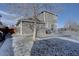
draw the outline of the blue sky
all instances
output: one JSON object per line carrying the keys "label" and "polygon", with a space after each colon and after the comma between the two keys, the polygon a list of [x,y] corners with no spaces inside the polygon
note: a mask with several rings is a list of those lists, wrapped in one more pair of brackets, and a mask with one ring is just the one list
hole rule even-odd
{"label": "blue sky", "polygon": [[[63,10],[59,13],[58,14],[58,22],[57,20],[58,27],[63,27],[65,22],[70,19],[72,19],[72,22],[74,20],[78,22],[79,22],[79,4],[75,3],[77,4],[70,4],[72,3],[68,4],[66,4],[62,3],[64,4],[59,4],[62,8]],[[0,13],[3,17],[2,16],[2,21],[7,24],[14,24],[15,23],[15,19],[11,18],[13,17],[17,17],[16,16],[15,12],[14,14],[10,14],[6,12],[7,10],[7,5],[5,4],[0,4]]]}
{"label": "blue sky", "polygon": [[67,20],[70,20],[79,22],[79,4],[61,4],[62,8],[63,8],[62,13],[61,11],[58,15],[58,23],[59,27],[63,27],[63,26]]}
{"label": "blue sky", "polygon": [[0,20],[6,25],[12,24],[11,25],[15,24],[16,21],[12,18],[17,16],[14,14],[10,14],[6,12],[7,10],[7,5],[5,4],[0,4],[0,15],[2,15],[2,18]]}

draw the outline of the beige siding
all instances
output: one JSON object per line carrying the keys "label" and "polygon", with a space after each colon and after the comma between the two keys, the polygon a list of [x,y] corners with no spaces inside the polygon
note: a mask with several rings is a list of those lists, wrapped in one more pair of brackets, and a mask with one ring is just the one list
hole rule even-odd
{"label": "beige siding", "polygon": [[44,14],[43,13],[39,15],[38,14],[37,18],[42,21],[44,22]]}
{"label": "beige siding", "polygon": [[45,16],[47,27],[50,28],[51,28],[51,25],[55,25],[56,21],[56,16],[48,13],[46,13],[46,18]]}
{"label": "beige siding", "polygon": [[[41,20],[44,21],[45,23],[46,25],[45,26],[50,29],[51,27],[52,24],[54,29],[56,27],[57,17],[56,15],[45,12],[45,13],[44,15],[44,11],[42,14],[38,15],[39,20]],[[45,22],[44,20],[44,16],[45,18]]]}
{"label": "beige siding", "polygon": [[20,34],[20,23],[17,27],[16,25],[16,33],[14,34]]}
{"label": "beige siding", "polygon": [[[43,25],[44,24],[37,25],[40,27],[38,32],[38,36],[41,35],[42,37],[42,33],[44,36],[45,32],[47,26],[49,30],[50,28],[51,30],[51,24],[53,29],[54,27],[54,30],[56,26],[57,16],[47,12],[46,11],[44,15],[44,12],[38,15],[38,19],[46,23]],[[29,27],[29,23],[25,22],[22,22],[22,34],[32,34],[33,33],[31,29]],[[18,28],[17,33],[20,33],[20,25],[21,27],[20,23],[18,27],[17,25],[17,30]]]}
{"label": "beige siding", "polygon": [[40,25],[39,31],[37,33],[37,37],[41,37],[45,35],[45,24],[40,24],[39,27]]}
{"label": "beige siding", "polygon": [[25,22],[22,22],[22,34],[31,34],[32,32],[32,31],[29,27],[29,23]]}

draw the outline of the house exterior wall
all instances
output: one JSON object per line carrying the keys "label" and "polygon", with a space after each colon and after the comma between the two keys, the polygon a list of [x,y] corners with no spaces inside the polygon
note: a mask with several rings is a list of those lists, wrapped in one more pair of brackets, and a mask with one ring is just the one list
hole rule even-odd
{"label": "house exterior wall", "polygon": [[39,16],[38,14],[38,19],[44,21],[45,22],[45,26],[47,29],[51,29],[51,28],[55,29],[56,28],[57,16],[53,14],[51,14],[47,12],[45,12],[41,13]]}
{"label": "house exterior wall", "polygon": [[16,25],[16,30],[15,34],[18,35],[20,34],[20,30],[21,26],[20,28],[21,24],[20,23],[17,27]]}
{"label": "house exterior wall", "polygon": [[45,24],[39,24],[39,30],[37,32],[37,37],[41,37],[45,35],[46,34],[45,31]]}
{"label": "house exterior wall", "polygon": [[[37,16],[39,20],[40,20],[46,24],[38,24],[39,28],[37,35],[38,34],[39,37],[41,35],[42,37],[45,33],[46,28],[47,29],[51,29],[51,28],[55,29],[56,26],[57,16],[46,12],[42,12],[44,13],[41,13]],[[31,29],[30,30],[29,25],[30,23],[22,21],[22,35],[25,34],[32,34],[33,33]],[[18,28],[17,33],[21,33],[21,22],[18,27],[17,25],[17,30]]]}
{"label": "house exterior wall", "polygon": [[[22,24],[20,23],[16,28],[16,33],[14,34],[21,35],[27,35],[32,34],[32,31],[29,27],[29,23],[25,22],[22,22]],[[22,29],[21,27],[22,25]],[[21,34],[21,32],[22,32],[22,33]]]}
{"label": "house exterior wall", "polygon": [[22,34],[32,34],[33,33],[29,26],[30,23],[24,22],[22,22]]}
{"label": "house exterior wall", "polygon": [[[48,29],[55,28],[56,24],[57,17],[54,15],[47,13],[46,14],[46,18],[45,16],[46,22],[47,25],[46,25]],[[53,28],[52,26],[53,24]]]}

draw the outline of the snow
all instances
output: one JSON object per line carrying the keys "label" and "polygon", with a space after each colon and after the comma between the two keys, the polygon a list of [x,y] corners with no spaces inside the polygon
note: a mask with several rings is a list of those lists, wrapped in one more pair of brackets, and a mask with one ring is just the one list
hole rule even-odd
{"label": "snow", "polygon": [[34,56],[79,56],[79,34],[74,32],[63,32],[65,33],[61,33],[57,34],[59,33],[56,34],[52,34],[48,36],[39,38],[37,38],[37,41],[35,41],[32,47],[31,51],[31,55]]}
{"label": "snow", "polygon": [[48,36],[36,38],[36,40],[33,44],[33,40],[32,42],[31,38],[24,36],[20,36],[14,37],[13,43],[14,51],[14,55],[17,56],[15,55],[20,56],[25,56],[29,55],[36,56],[45,56],[43,55],[48,56],[56,56],[54,55],[59,56],[70,56],[75,55],[73,56],[78,55],[79,57],[79,37],[73,33],[74,34],[70,33],[53,33],[50,35],[46,35]]}
{"label": "snow", "polygon": [[70,37],[46,37],[44,38],[37,38],[37,40],[45,40],[49,39],[56,38],[64,40],[73,41],[71,42],[79,43],[79,38],[77,37],[72,37],[74,38]]}
{"label": "snow", "polygon": [[32,47],[31,51],[31,55],[34,56],[79,56],[79,43],[78,43],[71,41],[65,39],[67,38],[50,38],[52,39],[39,40],[35,41]]}
{"label": "snow", "polygon": [[14,51],[14,55],[17,56],[27,56],[28,55],[29,57],[30,53],[33,43],[33,41],[31,37],[23,36],[16,36],[18,37],[14,37],[13,43]]}
{"label": "snow", "polygon": [[6,38],[5,42],[3,44],[0,48],[0,56],[12,56],[13,54],[12,42],[12,38]]}
{"label": "snow", "polygon": [[12,38],[12,37],[7,36],[6,40],[5,41],[1,47],[0,48],[0,56],[25,56],[29,55],[36,56],[79,56],[79,36],[78,38],[79,35],[72,33],[74,34],[68,33],[61,33],[57,34],[59,33],[55,34],[54,33],[45,37],[40,37],[35,39],[37,40],[34,42],[33,43],[32,37],[28,36],[16,36]]}
{"label": "snow", "polygon": [[63,37],[56,37],[63,40],[67,40],[72,42],[79,43],[79,38],[77,39],[72,38],[71,40],[71,38]]}

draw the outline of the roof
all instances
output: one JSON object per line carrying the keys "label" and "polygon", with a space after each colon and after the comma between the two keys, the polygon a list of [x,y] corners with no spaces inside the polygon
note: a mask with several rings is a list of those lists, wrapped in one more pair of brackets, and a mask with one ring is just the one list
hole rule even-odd
{"label": "roof", "polygon": [[42,12],[37,15],[39,15],[45,12],[56,16],[59,16],[55,14],[47,11],[42,11]]}
{"label": "roof", "polygon": [[[34,17],[35,16],[28,18],[23,18],[19,19],[16,25],[17,25],[21,22],[19,21],[26,22],[31,22],[32,23],[36,21],[36,22],[41,24],[45,23],[37,18],[35,20]],[[46,11],[42,11],[42,12],[37,15],[37,16],[45,12],[46,12],[53,15],[58,16],[53,13]]]}
{"label": "roof", "polygon": [[37,18],[33,19],[35,18],[27,18],[29,19],[23,18],[23,19],[19,20],[16,25],[20,24],[21,20],[23,22],[27,22],[32,23],[37,22],[37,24],[46,24]]}

